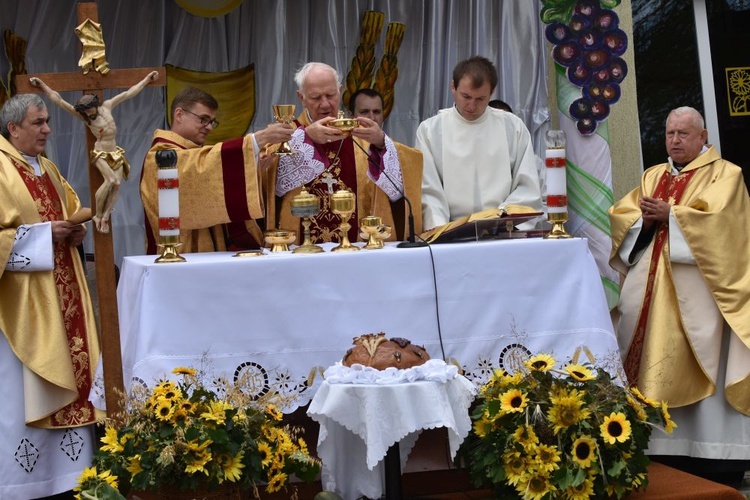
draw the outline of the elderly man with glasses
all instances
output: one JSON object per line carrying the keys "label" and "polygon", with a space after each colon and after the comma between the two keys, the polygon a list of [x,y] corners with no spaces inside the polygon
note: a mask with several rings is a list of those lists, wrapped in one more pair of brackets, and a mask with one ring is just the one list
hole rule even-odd
{"label": "elderly man with glasses", "polygon": [[196,88],[189,87],[178,93],[171,103],[172,130],[155,130],[152,145],[145,158],[140,189],[146,216],[147,253],[156,255],[158,238],[158,194],[156,152],[168,149],[177,150],[180,187],[180,252],[231,251],[260,248],[263,243],[262,231],[255,220],[264,217],[264,212],[259,163],[259,153],[267,145],[289,140],[294,128],[287,124],[272,124],[260,131],[210,146],[205,145],[208,134],[220,124],[216,119],[218,103],[213,96]]}

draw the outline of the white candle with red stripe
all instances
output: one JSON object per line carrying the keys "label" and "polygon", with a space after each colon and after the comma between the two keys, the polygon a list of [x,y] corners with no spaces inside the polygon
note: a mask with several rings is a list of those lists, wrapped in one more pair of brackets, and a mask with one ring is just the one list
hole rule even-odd
{"label": "white candle with red stripe", "polygon": [[179,241],[180,230],[179,209],[179,181],[177,165],[177,156],[175,150],[165,150],[156,152],[156,160],[158,168],[158,184],[159,234],[160,238],[166,239],[170,244]]}
{"label": "white candle with red stripe", "polygon": [[563,132],[559,130],[549,130],[546,137],[547,148],[545,153],[547,200],[547,205],[548,219],[552,221],[559,220],[567,220],[567,198],[566,165],[565,137]]}

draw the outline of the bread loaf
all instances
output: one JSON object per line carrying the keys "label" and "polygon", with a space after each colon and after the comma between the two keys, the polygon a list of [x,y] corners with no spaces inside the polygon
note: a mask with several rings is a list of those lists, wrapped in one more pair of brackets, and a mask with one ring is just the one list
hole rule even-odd
{"label": "bread loaf", "polygon": [[408,339],[398,338],[387,339],[383,332],[377,334],[371,333],[360,336],[353,339],[354,347],[347,351],[342,361],[343,366],[351,366],[355,363],[381,370],[391,367],[405,369],[424,364],[430,357],[424,348],[413,344]]}

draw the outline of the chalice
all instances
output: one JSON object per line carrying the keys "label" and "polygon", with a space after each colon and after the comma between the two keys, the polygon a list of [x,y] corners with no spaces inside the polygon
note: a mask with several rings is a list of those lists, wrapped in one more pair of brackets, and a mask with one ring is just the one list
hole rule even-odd
{"label": "chalice", "polygon": [[266,243],[272,246],[271,251],[273,253],[287,251],[289,250],[289,245],[293,243],[296,239],[296,231],[290,230],[277,229],[275,230],[267,230],[264,234],[264,238]]}
{"label": "chalice", "polygon": [[[292,123],[294,120],[295,105],[272,105],[274,117],[277,123],[288,124]],[[284,141],[274,153],[277,155],[284,155],[295,154],[296,152],[292,150],[288,142]]]}
{"label": "chalice", "polygon": [[351,227],[349,220],[355,209],[356,195],[347,189],[342,189],[337,191],[330,196],[331,210],[333,213],[339,215],[341,219],[340,229],[341,233],[341,243],[330,251],[336,252],[341,251],[357,251],[360,249],[350,243],[348,236],[348,232]]}
{"label": "chalice", "polygon": [[360,219],[360,235],[363,239],[367,240],[367,244],[362,249],[381,249],[384,247],[383,240],[390,237],[391,231],[390,226],[382,224],[382,218],[375,216],[368,216]]}
{"label": "chalice", "polygon": [[345,135],[349,135],[352,129],[356,128],[360,124],[356,118],[346,118],[343,111],[339,111],[337,118],[328,122],[327,126],[333,127],[345,133]]}
{"label": "chalice", "polygon": [[293,216],[302,218],[302,222],[304,239],[303,243],[292,251],[292,253],[319,253],[324,251],[323,248],[312,243],[310,232],[310,227],[311,223],[310,218],[316,216],[320,210],[320,199],[315,195],[309,192],[303,187],[300,193],[293,197],[291,201],[291,212]]}

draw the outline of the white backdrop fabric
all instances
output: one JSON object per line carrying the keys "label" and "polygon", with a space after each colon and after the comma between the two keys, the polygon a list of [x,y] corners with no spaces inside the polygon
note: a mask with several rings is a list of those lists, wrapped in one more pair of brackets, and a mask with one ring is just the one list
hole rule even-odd
{"label": "white backdrop fabric", "polygon": [[[103,0],[98,2],[99,20],[103,27],[107,58],[112,68],[152,67],[167,64],[199,71],[228,71],[254,64],[256,77],[256,116],[249,130],[261,129],[272,120],[272,103],[298,103],[292,76],[303,63],[315,60],[333,65],[345,77],[358,45],[361,21],[367,9],[385,12],[385,25],[375,54],[380,61],[388,21],[406,23],[406,33],[398,55],[399,68],[394,109],[384,127],[393,139],[413,146],[417,124],[453,103],[450,88],[451,71],[457,62],[476,54],[486,56],[498,66],[500,80],[494,96],[505,100],[524,121],[535,139],[536,154],[543,155],[543,138],[549,118],[546,82],[546,48],[539,13],[542,2],[523,0],[247,0],[225,16],[204,19],[186,12],[172,0]],[[166,127],[166,105],[164,88],[146,88],[139,96],[116,107],[114,113],[118,126],[118,144],[124,148],[133,168],[130,180],[122,186],[113,219],[116,264],[125,256],[145,253],[143,213],[138,188],[141,166],[154,129]],[[28,41],[26,61],[28,73],[76,71],[81,46],[73,31],[78,23],[75,0],[0,0],[0,30],[9,29]],[[46,151],[75,188],[85,204],[89,199],[86,145],[83,124],[49,104],[52,132]],[[7,76],[8,64],[5,58],[0,58],[0,72]],[[72,91],[62,96],[72,103],[80,95]],[[104,91],[105,99],[120,91]],[[86,251],[93,251],[90,237]]]}

